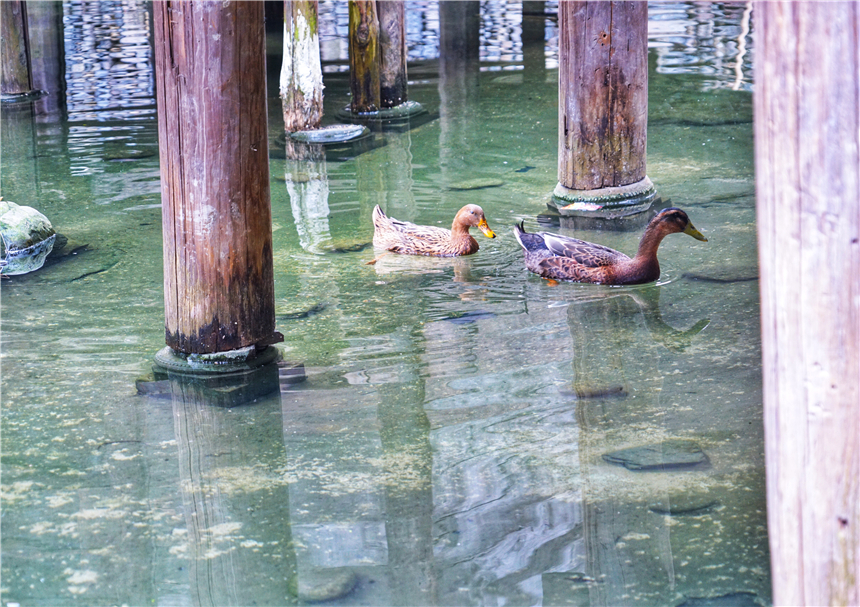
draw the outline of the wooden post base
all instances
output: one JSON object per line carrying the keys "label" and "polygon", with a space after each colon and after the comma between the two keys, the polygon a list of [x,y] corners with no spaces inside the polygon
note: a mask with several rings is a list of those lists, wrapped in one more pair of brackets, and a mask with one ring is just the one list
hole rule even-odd
{"label": "wooden post base", "polygon": [[258,352],[247,352],[248,348],[230,353],[219,353],[221,358],[194,356],[185,356],[165,347],[156,354],[153,372],[150,376],[138,379],[136,383],[138,394],[153,397],[168,397],[172,395],[181,394],[201,405],[223,407],[239,406],[253,402],[306,379],[304,364],[281,360],[279,349],[269,346]]}
{"label": "wooden post base", "polygon": [[560,183],[555,188],[552,199],[548,205],[563,215],[579,215],[597,213],[602,216],[609,214],[619,217],[642,212],[650,208],[656,197],[656,191],[650,179],[646,175],[642,180],[628,185],[585,190],[577,190],[566,187]]}

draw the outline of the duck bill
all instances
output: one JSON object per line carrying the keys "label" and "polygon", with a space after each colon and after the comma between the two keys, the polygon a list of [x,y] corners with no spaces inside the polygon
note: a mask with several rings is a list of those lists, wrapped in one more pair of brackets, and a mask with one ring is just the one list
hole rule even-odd
{"label": "duck bill", "polygon": [[486,220],[482,218],[479,223],[477,227],[481,230],[483,234],[489,238],[495,238],[495,234],[490,228]]}
{"label": "duck bill", "polygon": [[688,223],[686,229],[685,227],[684,233],[689,235],[698,240],[706,242],[709,240],[705,236],[694,227],[692,223]]}

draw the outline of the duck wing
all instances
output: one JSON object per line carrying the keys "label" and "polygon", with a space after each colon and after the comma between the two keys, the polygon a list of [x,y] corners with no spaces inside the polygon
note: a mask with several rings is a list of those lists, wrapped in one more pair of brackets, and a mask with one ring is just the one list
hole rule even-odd
{"label": "duck wing", "polygon": [[[546,246],[553,255],[571,260],[577,264],[590,268],[594,268],[613,265],[631,260],[628,256],[616,250],[595,243],[551,233],[542,233],[542,235]],[[571,266],[568,262],[560,265]]]}
{"label": "duck wing", "polygon": [[373,241],[374,246],[395,252],[422,255],[449,255],[454,253],[448,252],[446,247],[450,248],[451,231],[444,228],[433,226],[423,226],[389,217],[377,205],[374,210],[372,218],[375,229]]}
{"label": "duck wing", "polygon": [[394,219],[390,219],[391,228],[407,238],[435,240],[445,240],[450,238],[450,230],[441,227],[420,225],[405,221]]}

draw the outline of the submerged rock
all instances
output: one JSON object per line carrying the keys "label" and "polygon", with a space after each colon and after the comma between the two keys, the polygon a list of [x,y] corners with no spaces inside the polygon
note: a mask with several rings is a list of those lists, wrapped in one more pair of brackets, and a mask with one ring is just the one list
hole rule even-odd
{"label": "submerged rock", "polygon": [[153,150],[141,149],[133,149],[126,148],[117,150],[107,151],[103,156],[103,160],[109,162],[127,162],[155,157],[157,156],[157,152]]}
{"label": "submerged rock", "polygon": [[654,513],[666,516],[697,516],[708,512],[719,505],[720,502],[707,494],[673,494],[658,502],[653,503],[648,506],[649,510]]}
{"label": "submerged rock", "polygon": [[458,191],[474,190],[488,188],[505,186],[505,181],[500,179],[488,178],[477,178],[456,183],[449,184],[448,189]]}
{"label": "submerged rock", "polygon": [[322,312],[326,309],[327,305],[324,303],[317,303],[307,309],[300,311],[288,313],[284,313],[276,315],[276,319],[285,321],[288,320],[295,320],[304,319]]}
{"label": "submerged rock", "polygon": [[56,234],[49,220],[41,213],[31,207],[18,205],[12,202],[0,200],[0,273],[8,275],[18,275],[35,271],[42,267],[55,242]]}
{"label": "submerged rock", "polygon": [[724,284],[730,284],[734,283],[754,281],[759,279],[758,275],[741,271],[739,272],[722,269],[708,274],[696,273],[689,272],[682,274],[682,278],[688,280]]}
{"label": "submerged rock", "polygon": [[610,463],[623,466],[631,471],[645,471],[687,468],[708,464],[710,460],[695,441],[682,439],[669,439],[657,444],[641,446],[617,451],[602,455],[603,459]]}
{"label": "submerged rock", "polygon": [[325,247],[321,247],[324,253],[329,254],[345,254],[349,253],[360,252],[371,247],[372,247],[372,242],[345,243],[332,243],[331,246]]}
{"label": "submerged rock", "polygon": [[354,589],[358,581],[356,574],[349,568],[333,568],[303,572],[299,575],[295,575],[289,580],[288,587],[289,592],[304,602],[324,602],[344,597]]}

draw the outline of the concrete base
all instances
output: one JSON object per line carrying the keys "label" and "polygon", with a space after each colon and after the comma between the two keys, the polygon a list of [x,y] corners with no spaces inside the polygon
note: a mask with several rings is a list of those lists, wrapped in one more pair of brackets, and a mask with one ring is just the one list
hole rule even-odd
{"label": "concrete base", "polygon": [[277,361],[280,356],[279,350],[273,346],[268,346],[258,351],[254,345],[237,350],[205,354],[191,354],[187,355],[175,352],[171,347],[165,347],[156,353],[155,362],[167,372],[176,374],[197,376],[216,375],[220,376],[245,373]]}
{"label": "concrete base", "polygon": [[566,187],[559,183],[553,191],[553,196],[548,206],[563,216],[598,217],[603,219],[616,218],[641,213],[649,209],[656,197],[656,191],[650,179],[646,176],[638,182],[622,186],[603,188],[592,190],[574,190]]}
{"label": "concrete base", "polygon": [[298,131],[289,134],[290,139],[300,142],[328,145],[354,141],[369,136],[370,132],[368,128],[362,125],[331,125],[317,129]]}
{"label": "concrete base", "polygon": [[138,394],[154,398],[167,398],[189,400],[205,406],[231,407],[245,405],[277,393],[305,380],[306,376],[303,364],[280,361],[280,350],[270,345],[256,354],[254,346],[239,350],[211,355],[202,361],[200,357],[178,355],[167,347],[158,352],[152,374],[136,380]]}
{"label": "concrete base", "polygon": [[336,115],[338,119],[344,122],[364,124],[373,130],[388,129],[402,130],[405,126],[407,128],[414,119],[427,113],[426,109],[419,103],[414,101],[406,101],[400,105],[371,112],[352,112],[351,108],[347,106],[337,111]]}

